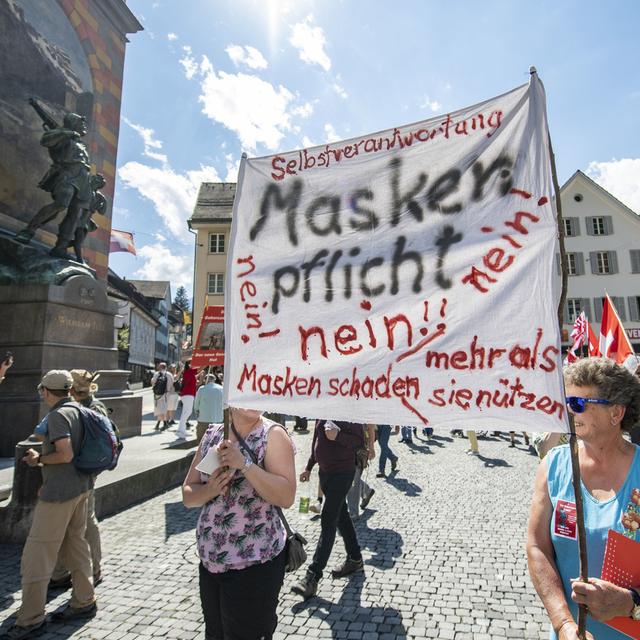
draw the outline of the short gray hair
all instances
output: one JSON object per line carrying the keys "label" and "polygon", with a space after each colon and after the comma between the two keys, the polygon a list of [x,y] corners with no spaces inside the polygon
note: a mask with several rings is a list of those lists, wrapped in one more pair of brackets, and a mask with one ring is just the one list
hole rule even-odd
{"label": "short gray hair", "polygon": [[630,432],[640,418],[640,380],[627,369],[606,358],[584,358],[564,368],[564,383],[580,387],[595,387],[598,391],[599,396],[611,402],[626,407],[625,414],[621,423],[621,429]]}

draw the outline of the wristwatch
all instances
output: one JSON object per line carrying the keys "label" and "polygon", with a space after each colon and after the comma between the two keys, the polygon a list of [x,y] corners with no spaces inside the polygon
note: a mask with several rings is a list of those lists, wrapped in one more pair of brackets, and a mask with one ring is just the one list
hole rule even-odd
{"label": "wristwatch", "polygon": [[253,460],[248,456],[245,455],[244,464],[244,466],[240,469],[241,473],[246,474],[247,470],[254,464]]}
{"label": "wristwatch", "polygon": [[634,621],[640,621],[640,594],[637,589],[631,588],[630,590],[633,600],[634,605],[631,611],[630,616]]}

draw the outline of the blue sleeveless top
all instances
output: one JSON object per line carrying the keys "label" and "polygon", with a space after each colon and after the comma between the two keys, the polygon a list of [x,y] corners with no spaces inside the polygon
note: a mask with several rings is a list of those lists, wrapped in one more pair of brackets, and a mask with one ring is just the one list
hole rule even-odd
{"label": "blue sleeveless top", "polygon": [[[575,511],[575,496],[572,483],[572,471],[569,444],[553,448],[546,456],[548,490],[553,509],[550,525],[550,534],[554,549],[556,565],[561,577],[568,605],[577,623],[578,607],[571,599],[571,579],[579,576],[579,557]],[[587,546],[589,576],[600,577],[602,568],[608,531],[612,529],[632,539],[640,541],[640,530],[632,527],[633,520],[622,516],[630,513],[640,515],[640,447],[634,445],[635,453],[627,478],[618,493],[608,501],[598,502],[582,484],[582,490]],[[628,637],[605,624],[595,621],[589,615],[586,628],[599,640],[626,640]],[[551,628],[550,638],[554,640],[558,637]]]}

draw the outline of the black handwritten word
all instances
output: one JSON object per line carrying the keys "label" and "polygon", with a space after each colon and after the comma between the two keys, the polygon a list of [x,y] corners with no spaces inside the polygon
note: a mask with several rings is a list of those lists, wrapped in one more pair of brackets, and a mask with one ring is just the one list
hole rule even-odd
{"label": "black handwritten word", "polygon": [[[512,186],[511,169],[514,161],[503,153],[487,166],[478,159],[472,166],[470,172],[462,173],[460,169],[452,168],[435,178],[427,190],[428,176],[424,171],[418,172],[410,188],[402,190],[402,161],[395,157],[389,162],[391,198],[389,203],[379,203],[378,211],[371,208],[376,195],[368,188],[358,188],[347,194],[328,193],[317,196],[308,204],[303,214],[307,229],[315,236],[324,237],[355,231],[373,231],[381,225],[380,211],[390,212],[389,221],[392,227],[396,227],[404,216],[409,214],[418,222],[424,221],[425,209],[444,214],[455,214],[461,212],[465,204],[463,200],[452,198],[459,190],[462,177],[470,174],[471,184],[469,190],[471,201],[478,202],[484,199],[489,192],[484,188],[489,184],[503,196],[509,192]],[[274,210],[284,212],[284,224],[289,241],[294,247],[299,244],[298,224],[300,215],[298,210],[303,193],[303,181],[297,177],[291,183],[288,191],[278,184],[270,184],[264,190],[259,210],[259,215],[249,232],[250,241],[254,241],[264,229]]]}
{"label": "black handwritten word", "polygon": [[[257,295],[257,287],[248,277],[255,269],[255,265],[252,254],[248,256],[236,259],[236,264],[241,267],[246,267],[246,270],[236,275],[236,278],[242,280],[238,290],[239,296],[244,309],[246,322],[245,327],[246,331],[261,329],[263,325],[260,312],[260,306],[264,308],[267,306],[267,302],[263,302],[262,306],[252,301]],[[280,329],[276,329],[269,331],[263,331],[257,334],[259,338],[265,338],[272,337],[280,333]],[[243,333],[240,337],[245,344],[250,340],[248,333]]]}
{"label": "black handwritten word", "polygon": [[336,163],[356,157],[361,154],[377,153],[383,151],[389,151],[396,148],[403,149],[412,145],[427,142],[440,136],[446,139],[455,136],[467,136],[476,131],[488,130],[485,136],[490,137],[501,124],[503,111],[497,110],[487,114],[479,113],[469,118],[454,122],[449,113],[441,124],[431,129],[422,128],[414,131],[410,130],[403,134],[398,128],[394,129],[390,137],[375,137],[363,139],[353,143],[338,147],[325,146],[324,150],[314,154],[305,149],[298,152],[297,157],[288,159],[281,156],[274,156],[271,163],[273,171],[271,175],[274,180],[281,181],[288,177],[315,167],[322,168],[328,168],[332,163]]}
{"label": "black handwritten word", "polygon": [[[357,246],[346,252],[339,250],[331,252],[326,249],[320,250],[309,260],[298,265],[284,265],[273,272],[273,292],[271,309],[275,315],[281,310],[282,298],[294,298],[301,293],[302,302],[309,303],[312,299],[312,273],[319,270],[323,277],[319,285],[318,293],[327,302],[334,300],[334,291],[339,291],[344,299],[350,299],[354,294],[369,297],[378,297],[386,291],[391,295],[411,292],[418,295],[423,289],[423,283],[426,273],[423,253],[408,249],[409,240],[403,235],[399,235],[396,239],[390,256],[370,256],[360,264],[354,264],[352,258],[357,258],[362,250]],[[436,236],[434,243],[438,248],[438,255],[433,272],[437,283],[443,288],[451,287],[451,282],[444,274],[444,261],[450,247],[461,239],[462,235],[455,232],[450,225],[445,225]],[[407,279],[407,291],[400,291],[401,271],[406,274],[409,269],[412,277]]]}
{"label": "black handwritten word", "polygon": [[[462,284],[470,284],[483,294],[489,291],[489,285],[497,282],[497,276],[493,277],[488,273],[498,274],[503,272],[515,263],[516,255],[513,251],[509,253],[501,246],[494,246],[483,257],[483,264],[487,271],[483,271],[473,265],[470,271],[462,279]],[[522,223],[526,220],[531,223],[538,223],[540,218],[532,213],[524,211],[516,211],[513,220],[508,220],[503,223],[507,228],[512,229],[521,235],[528,235],[529,229]],[[510,249],[520,250],[523,246],[511,233],[501,234],[501,238],[509,245]],[[528,199],[532,195],[519,189],[511,189],[511,191]],[[542,206],[549,201],[545,196],[538,200],[538,206]],[[491,233],[495,230],[491,227],[482,227],[481,232],[486,233]]]}
{"label": "black handwritten word", "polygon": [[[531,411],[540,411],[548,415],[556,415],[559,420],[563,419],[565,408],[564,403],[553,399],[546,395],[539,396],[532,392],[526,390],[518,376],[514,382],[502,378],[498,381],[505,388],[491,389],[480,389],[476,391],[466,388],[457,388],[449,389],[441,388],[433,389],[431,395],[426,400],[431,405],[442,408],[454,405],[466,411],[470,409],[472,404],[482,410],[496,408],[506,409],[519,408]],[[456,380],[451,379],[451,386],[455,388]]]}
{"label": "black handwritten word", "polygon": [[292,375],[290,367],[287,366],[284,375],[269,373],[258,373],[256,364],[249,365],[244,364],[240,379],[237,385],[237,389],[242,392],[246,383],[252,392],[267,395],[285,397],[314,396],[319,397],[321,393],[321,382],[316,376],[307,377],[296,375]]}
{"label": "black handwritten word", "polygon": [[540,344],[543,334],[542,328],[536,331],[536,340],[532,347],[517,344],[509,348],[501,347],[488,347],[478,346],[478,335],[474,336],[468,348],[456,350],[451,353],[430,350],[425,353],[425,367],[430,368],[463,370],[488,369],[493,368],[496,362],[506,357],[512,367],[525,370],[533,370],[538,368],[546,372],[552,372],[556,370],[559,351],[556,346],[551,345],[541,348]]}
{"label": "black handwritten word", "polygon": [[364,398],[411,398],[418,399],[420,395],[420,385],[418,377],[406,376],[392,376],[392,365],[389,365],[385,373],[375,378],[368,376],[360,377],[357,367],[352,368],[351,376],[340,378],[336,377],[328,379],[329,389],[326,395],[348,397],[357,399]]}

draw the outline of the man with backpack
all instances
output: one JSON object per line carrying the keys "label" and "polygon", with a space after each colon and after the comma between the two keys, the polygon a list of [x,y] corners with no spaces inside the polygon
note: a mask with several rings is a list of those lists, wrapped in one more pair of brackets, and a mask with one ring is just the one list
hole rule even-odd
{"label": "man with backpack", "polygon": [[80,452],[84,430],[79,411],[69,394],[74,382],[71,374],[65,370],[53,370],[45,374],[38,387],[42,399],[49,409],[47,428],[40,453],[30,448],[22,460],[31,467],[41,466],[43,482],[34,512],[32,525],[24,547],[21,561],[22,601],[15,625],[7,632],[7,637],[15,640],[33,637],[41,633],[45,624],[45,608],[48,585],[60,551],[71,576],[73,588],[70,602],[66,608],[54,614],[52,619],[63,622],[73,619],[94,617],[97,609],[92,581],[91,558],[89,546],[85,538],[88,501],[94,480],[92,475],[82,473],[73,465],[74,457]]}
{"label": "man with backpack", "polygon": [[[96,382],[100,374],[92,374],[85,370],[74,370],[70,371],[73,381],[73,385],[71,389],[71,396],[75,402],[108,418],[108,411],[106,406],[94,396],[99,387]],[[97,519],[95,513],[95,491],[91,489],[88,502],[85,538],[89,544],[92,562],[93,586],[97,586],[102,582],[101,561],[101,542]],[[67,589],[71,587],[71,576],[64,563],[64,559],[59,557],[49,585],[49,589]]]}

